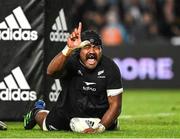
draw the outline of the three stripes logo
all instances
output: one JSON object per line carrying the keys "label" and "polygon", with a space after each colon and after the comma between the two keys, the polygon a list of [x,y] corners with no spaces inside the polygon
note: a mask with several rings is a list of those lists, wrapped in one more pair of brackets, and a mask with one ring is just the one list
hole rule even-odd
{"label": "three stripes logo", "polygon": [[55,82],[51,87],[52,92],[49,93],[49,98],[50,102],[56,102],[59,96],[59,95],[62,90],[61,83],[60,85],[60,80],[59,79],[55,79]]}
{"label": "three stripes logo", "polygon": [[20,68],[21,67],[18,67],[12,70],[12,74],[9,75],[4,78],[4,81],[0,82],[0,100],[5,101],[35,101],[37,99],[37,95],[35,91],[30,91],[30,87],[27,82]]}
{"label": "three stripes logo", "polygon": [[89,120],[85,120],[85,123],[90,127],[88,128],[92,128],[95,122]]}
{"label": "three stripes logo", "polygon": [[52,26],[52,30],[54,31],[50,32],[50,41],[55,42],[53,41],[58,42],[66,42],[68,37],[69,37],[70,33],[69,35],[69,32],[67,32],[68,30],[66,21],[64,11],[62,8],[59,12],[59,16],[55,19],[55,22]]}
{"label": "three stripes logo", "polygon": [[20,6],[15,9],[14,9],[12,14],[11,14],[6,17],[5,16],[5,21],[1,22],[0,23],[0,40],[12,40],[19,41],[23,40],[26,41],[30,40],[34,41],[38,39],[38,35],[37,31],[33,30],[32,30],[31,26],[28,21],[21,7]]}

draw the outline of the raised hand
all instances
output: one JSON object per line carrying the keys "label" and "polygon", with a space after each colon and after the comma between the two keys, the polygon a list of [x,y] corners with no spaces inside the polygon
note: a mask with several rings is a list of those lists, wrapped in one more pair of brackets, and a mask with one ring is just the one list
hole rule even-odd
{"label": "raised hand", "polygon": [[81,21],[78,26],[78,28],[75,28],[73,32],[72,32],[67,41],[67,43],[66,47],[62,50],[62,54],[66,56],[70,56],[73,51],[74,50],[78,48],[80,48],[85,47],[85,46],[90,44],[91,43],[87,40],[86,40],[82,42],[81,41],[81,34],[82,26]]}
{"label": "raised hand", "polygon": [[67,41],[67,44],[69,48],[74,49],[78,48],[81,42],[81,34],[82,26],[81,22],[80,22],[77,29],[76,27],[69,37]]}

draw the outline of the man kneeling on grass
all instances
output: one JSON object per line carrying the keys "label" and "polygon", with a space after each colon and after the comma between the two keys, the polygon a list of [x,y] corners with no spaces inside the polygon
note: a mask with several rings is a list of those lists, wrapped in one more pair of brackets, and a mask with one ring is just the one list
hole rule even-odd
{"label": "man kneeling on grass", "polygon": [[122,88],[120,71],[113,61],[102,54],[102,44],[100,36],[94,31],[87,30],[81,34],[82,25],[80,22],[78,28],[75,28],[67,40],[67,44],[63,50],[59,54],[54,57],[48,66],[47,73],[48,75],[52,75],[56,78],[60,78],[62,87],[62,91],[59,96],[58,100],[53,108],[50,112],[45,110],[45,103],[41,100],[36,102],[34,107],[24,118],[24,129],[32,129],[37,123],[43,131],[54,130],[71,130],[76,132],[87,133],[98,133],[103,132],[106,130],[112,130],[117,128],[118,116],[120,115],[122,102],[122,96],[123,88]]}

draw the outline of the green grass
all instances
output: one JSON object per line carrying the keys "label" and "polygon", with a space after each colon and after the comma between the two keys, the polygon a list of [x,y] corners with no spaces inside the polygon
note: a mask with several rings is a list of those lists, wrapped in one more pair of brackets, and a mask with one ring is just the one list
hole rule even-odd
{"label": "green grass", "polygon": [[0,138],[58,138],[180,138],[180,90],[160,89],[158,90],[145,90],[125,90],[123,97],[123,108],[121,116],[119,118],[121,128],[117,130],[113,131],[107,131],[101,134],[82,134],[64,131],[43,132],[36,125],[35,129],[26,132],[23,128],[23,122],[5,122],[8,126],[8,131],[0,131]]}

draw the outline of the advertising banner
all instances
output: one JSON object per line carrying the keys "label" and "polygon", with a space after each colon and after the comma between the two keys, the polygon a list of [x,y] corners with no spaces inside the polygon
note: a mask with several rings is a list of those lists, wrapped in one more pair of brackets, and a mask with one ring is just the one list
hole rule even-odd
{"label": "advertising banner", "polygon": [[43,49],[44,41],[44,0],[30,0],[26,1],[18,0],[0,0],[0,60],[1,64],[0,65],[0,120],[22,120],[23,116],[32,105],[42,94],[44,86],[43,83],[43,69],[44,47]]}
{"label": "advertising banner", "polygon": [[171,43],[166,42],[162,43],[158,43],[154,40],[153,44],[149,42],[149,44],[143,44],[136,46],[118,46],[114,48],[110,48],[106,47],[104,49],[104,53],[113,59],[114,61],[118,66],[121,71],[122,78],[123,80],[124,88],[179,88],[180,86],[180,72],[179,74],[180,69],[179,56],[178,52],[180,51],[180,47],[175,47],[170,44]]}
{"label": "advertising banner", "polygon": [[[45,39],[45,49],[44,68],[45,73],[47,68],[47,67],[51,60],[65,47],[67,39],[71,31],[72,26],[71,11],[73,4],[72,0],[65,1],[61,0],[46,0],[45,13]],[[44,99],[47,103],[47,108],[50,109],[57,100],[58,97],[61,89],[60,81],[59,79],[55,79],[46,75],[45,78],[45,88]]]}

